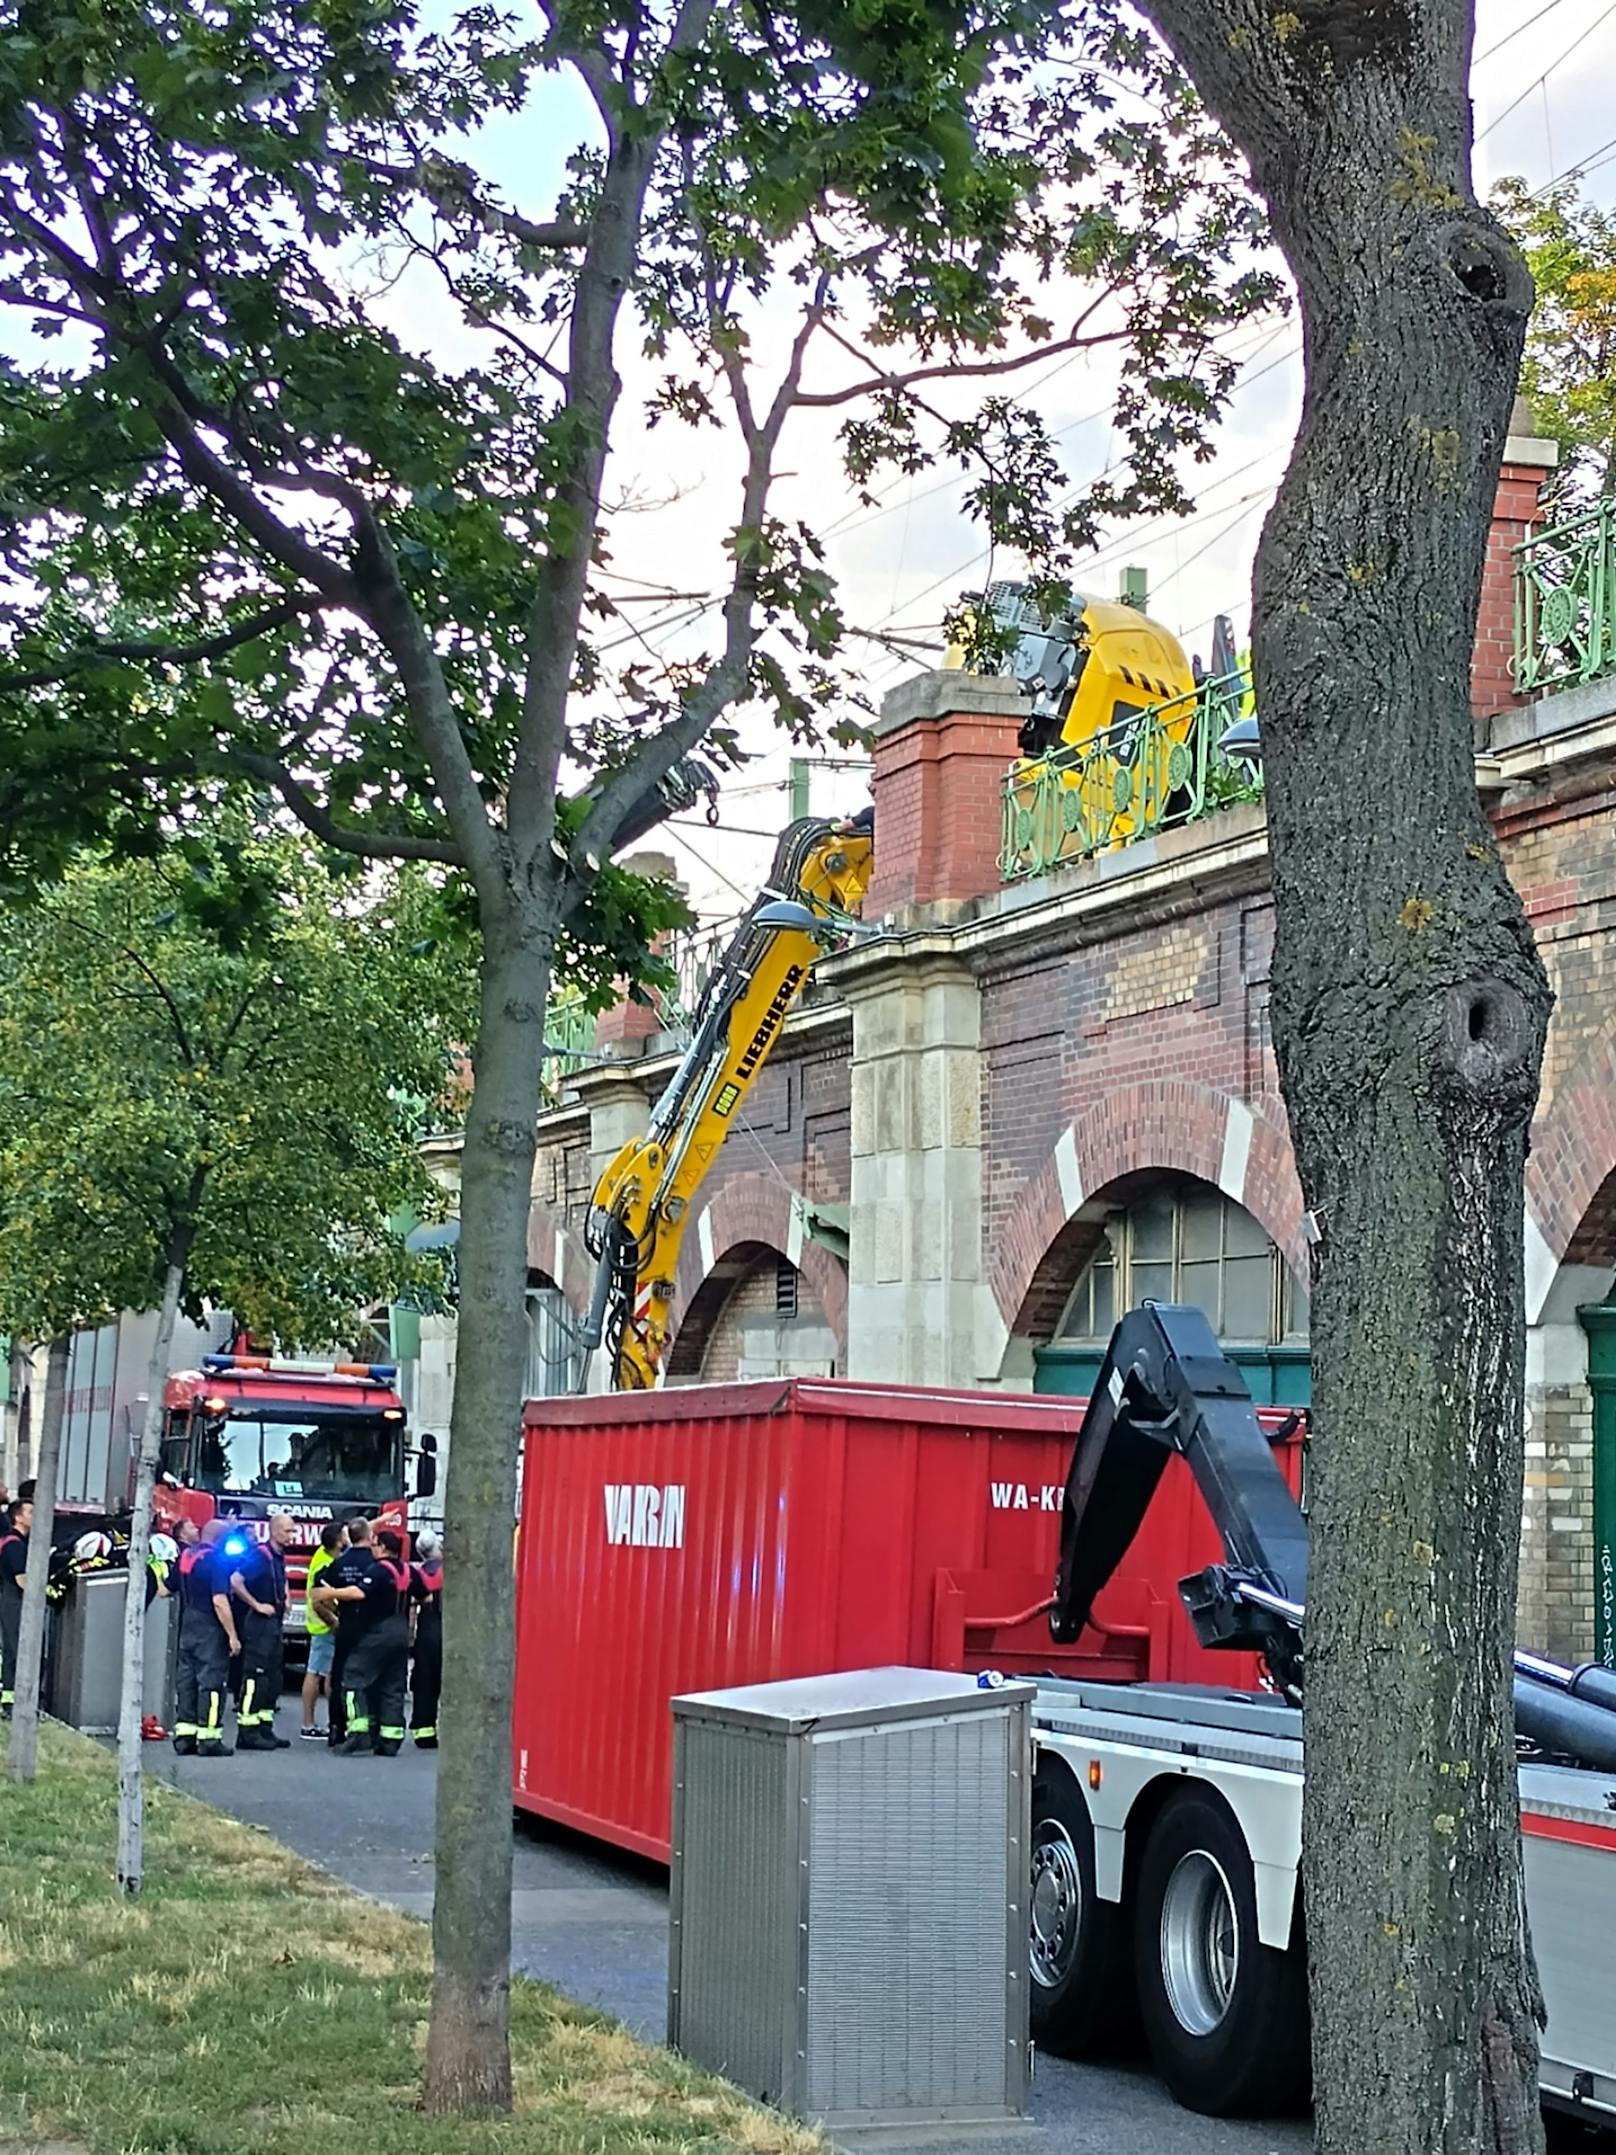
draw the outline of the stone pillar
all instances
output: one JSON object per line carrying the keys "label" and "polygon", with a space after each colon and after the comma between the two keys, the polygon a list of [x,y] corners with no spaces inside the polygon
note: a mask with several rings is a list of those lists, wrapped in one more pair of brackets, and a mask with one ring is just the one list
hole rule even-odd
{"label": "stone pillar", "polygon": [[602,1070],[580,1073],[577,1090],[589,1113],[590,1173],[595,1182],[625,1143],[646,1133],[649,1122],[651,1101],[647,1091],[628,1074]]}
{"label": "stone pillar", "polygon": [[1486,747],[1484,721],[1529,700],[1517,693],[1514,680],[1514,549],[1528,539],[1544,518],[1538,499],[1542,484],[1559,459],[1557,443],[1534,436],[1532,416],[1523,399],[1517,398],[1503,455],[1488,538],[1472,668],[1472,710],[1478,724],[1479,746]]}
{"label": "stone pillar", "polygon": [[939,922],[959,917],[967,902],[999,889],[1004,777],[1019,753],[1018,735],[1029,705],[1014,681],[940,669],[903,682],[886,696],[875,730],[873,790],[875,813],[874,871],[863,909],[866,921],[908,925],[920,913]]}
{"label": "stone pillar", "polygon": [[992,1297],[983,1277],[981,1234],[980,1002],[975,978],[946,955],[907,955],[889,943],[850,954],[837,963],[837,985],[852,1007],[850,1256],[849,1261],[848,1372],[852,1377],[951,1386],[977,1383],[983,1299]]}

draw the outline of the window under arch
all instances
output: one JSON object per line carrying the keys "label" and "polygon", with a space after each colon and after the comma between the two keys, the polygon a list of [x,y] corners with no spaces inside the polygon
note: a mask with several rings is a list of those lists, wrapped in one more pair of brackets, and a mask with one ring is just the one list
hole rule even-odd
{"label": "window under arch", "polygon": [[1148,1299],[1188,1304],[1202,1310],[1224,1345],[1270,1346],[1307,1341],[1308,1295],[1258,1221],[1245,1209],[1209,1185],[1187,1178],[1172,1178],[1147,1187],[1107,1217],[1098,1249],[1079,1277],[1056,1328],[1056,1342],[1105,1343],[1120,1315]]}

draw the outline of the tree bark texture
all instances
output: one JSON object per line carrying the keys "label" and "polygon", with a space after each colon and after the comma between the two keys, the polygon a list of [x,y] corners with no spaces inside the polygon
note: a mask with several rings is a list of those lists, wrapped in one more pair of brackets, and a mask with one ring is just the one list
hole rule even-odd
{"label": "tree bark texture", "polygon": [[172,1242],[148,1374],[147,1398],[138,1453],[128,1556],[118,1743],[118,1818],[117,1881],[124,1893],[139,1894],[143,1880],[143,1744],[145,1605],[145,1576],[150,1544],[153,1493],[159,1461],[164,1389],[191,1236],[187,1231]]}
{"label": "tree bark texture", "polygon": [[1522,1921],[1520,1843],[1509,1688],[1523,1461],[1523,1166],[1552,994],[1475,790],[1468,674],[1488,523],[1532,293],[1525,267],[1474,199],[1470,180],[1469,5],[1452,0],[1150,0],[1207,102],[1248,157],[1300,291],[1307,381],[1299,440],[1258,549],[1253,640],[1276,906],[1271,1025],[1303,1189],[1321,1237],[1315,1252],[1304,1861],[1321,2155],[1510,2155],[1542,2145],[1536,2082],[1536,1987]]}
{"label": "tree bark texture", "polygon": [[463,1153],[457,1354],[445,1499],[444,1659],[437,1790],[433,1997],[425,2076],[425,2107],[436,2114],[507,2110],[511,2103],[508,2009],[512,1859],[511,1709],[514,1663],[514,1529],[526,1338],[524,1281],[551,939],[486,920],[478,1034]]}
{"label": "tree bark texture", "polygon": [[64,1334],[50,1342],[43,1410],[35,1449],[35,1484],[29,1554],[18,1642],[18,1669],[15,1684],[9,1752],[9,1774],[16,1783],[32,1782],[36,1773],[42,1668],[47,1614],[46,1596],[55,1512],[57,1475],[71,1340]]}

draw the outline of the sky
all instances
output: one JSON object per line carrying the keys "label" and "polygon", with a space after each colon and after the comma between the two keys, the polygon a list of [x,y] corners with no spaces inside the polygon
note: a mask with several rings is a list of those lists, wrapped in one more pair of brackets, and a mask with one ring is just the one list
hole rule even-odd
{"label": "sky", "polygon": [[[1232,348],[1245,355],[1242,381],[1218,430],[1216,455],[1194,477],[1195,513],[1108,532],[1078,572],[1081,586],[1111,596],[1127,564],[1147,570],[1150,610],[1193,652],[1207,652],[1214,616],[1227,612],[1245,639],[1252,558],[1265,509],[1284,469],[1302,393],[1297,328],[1293,317],[1254,325],[1237,334]],[[1596,201],[1616,202],[1616,129],[1609,86],[1616,81],[1616,0],[1478,0],[1475,74],[1477,190],[1514,173],[1536,188],[1588,160],[1583,190]],[[925,639],[935,637],[946,605],[983,579],[986,562],[980,532],[958,510],[963,484],[936,472],[882,486],[876,510],[860,509],[837,466],[831,430],[808,415],[786,436],[776,506],[826,533],[848,620]],[[734,520],[734,467],[720,438],[641,428],[633,411],[636,365],[631,358],[613,478],[621,493],[673,506],[617,520],[614,568],[673,589],[701,588],[717,536]],[[760,757],[722,796],[720,829],[681,821],[658,835],[704,920],[732,917],[764,881],[775,834],[787,817],[786,758],[761,718],[744,732]],[[1078,355],[1023,377],[1062,439],[1071,479],[1091,478],[1109,462],[1111,375],[1089,355]],[[705,624],[684,619],[685,604],[633,608],[634,632],[669,653],[702,647]],[[509,141],[485,142],[477,159],[533,199],[533,132],[512,122]],[[866,782],[859,772],[815,770],[810,778],[812,809],[831,813],[863,803]],[[928,661],[863,646],[866,690],[875,699]],[[1000,560],[994,573],[1015,573],[1015,563]]]}

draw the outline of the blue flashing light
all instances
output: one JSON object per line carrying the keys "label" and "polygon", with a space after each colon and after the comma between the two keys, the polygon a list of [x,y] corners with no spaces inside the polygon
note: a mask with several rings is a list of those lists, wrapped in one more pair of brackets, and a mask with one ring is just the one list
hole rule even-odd
{"label": "blue flashing light", "polygon": [[239,1536],[229,1536],[222,1545],[226,1553],[234,1555],[245,1554],[247,1547],[247,1542]]}

